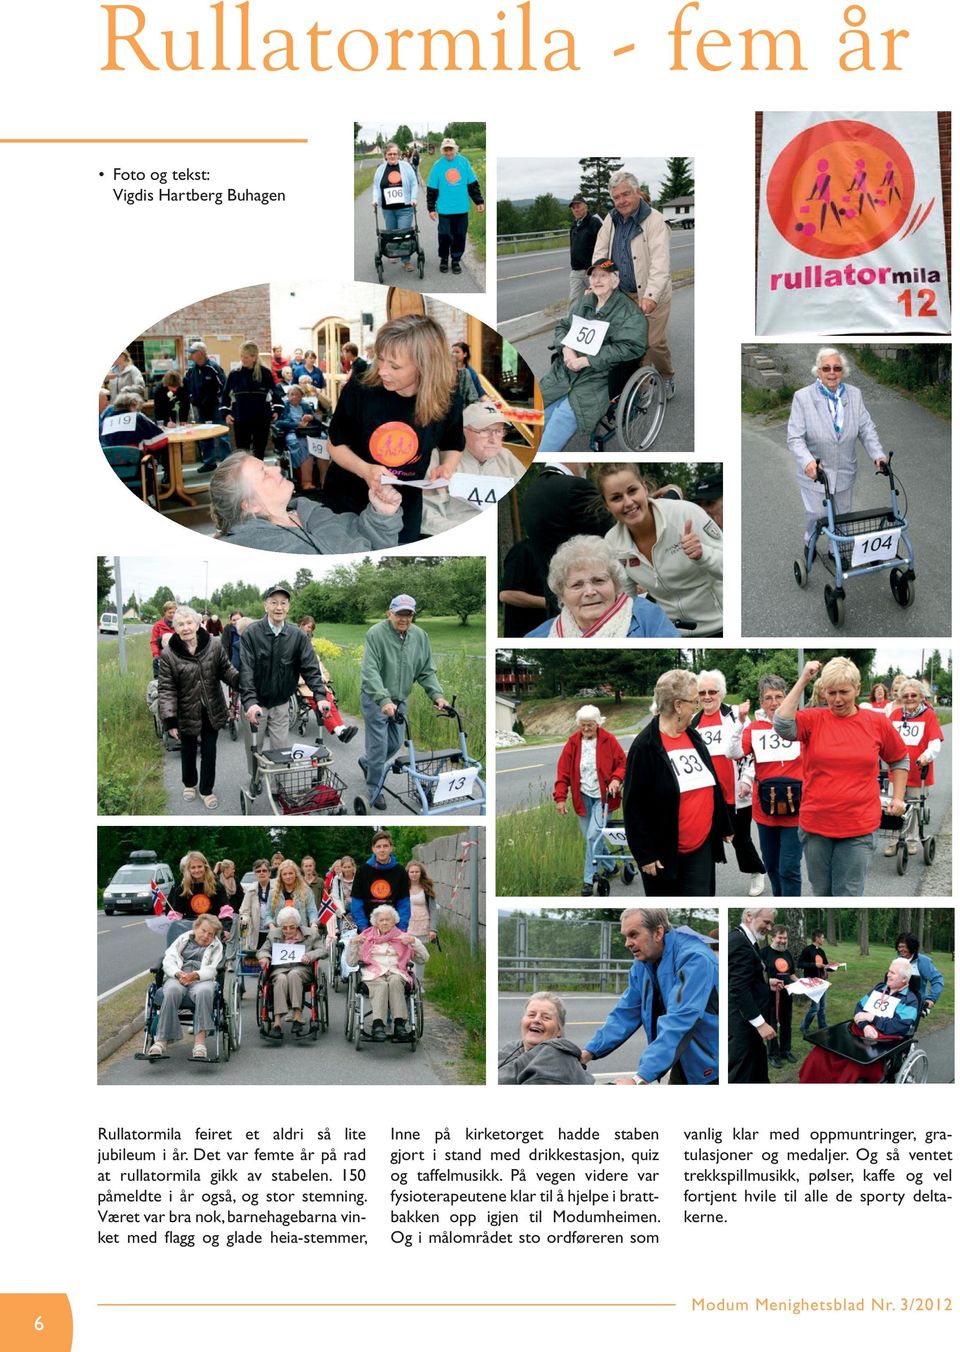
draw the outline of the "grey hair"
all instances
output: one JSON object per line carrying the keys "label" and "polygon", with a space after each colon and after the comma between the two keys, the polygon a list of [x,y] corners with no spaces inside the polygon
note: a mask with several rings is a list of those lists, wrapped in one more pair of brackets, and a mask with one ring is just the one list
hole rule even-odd
{"label": "grey hair", "polygon": [[912,973],[912,965],[909,959],[901,957],[897,957],[889,964],[890,968],[896,968],[903,975],[909,978]]}
{"label": "grey hair", "polygon": [[626,589],[626,572],[611,547],[601,536],[576,535],[564,542],[556,551],[550,561],[547,580],[548,587],[559,598],[565,587],[568,574],[575,565],[586,562],[601,564],[608,573],[615,586],[617,596]]}
{"label": "grey hair", "polygon": [[298,908],[291,906],[284,906],[276,913],[275,922],[278,927],[285,923],[295,923],[299,926],[302,926],[302,918]]}
{"label": "grey hair", "polygon": [[384,914],[388,914],[392,916],[394,925],[398,924],[400,919],[398,911],[393,907],[385,903],[374,908],[369,917],[370,924],[373,925],[377,917]]}
{"label": "grey hair", "polygon": [[662,926],[665,932],[669,932],[672,928],[666,908],[644,908],[630,907],[623,910],[620,917],[621,924],[628,916],[636,914],[640,916],[640,923],[643,928],[652,931]]}
{"label": "grey hair", "polygon": [[207,924],[212,928],[215,936],[219,936],[223,928],[222,923],[219,918],[210,914],[201,914],[193,921],[192,930],[195,932],[201,924]]}
{"label": "grey hair", "polygon": [[534,1000],[542,1000],[550,1003],[554,1006],[561,1032],[565,1029],[566,1008],[560,996],[552,991],[539,991],[530,995],[524,1007],[524,1014]]}
{"label": "grey hair", "polygon": [[753,917],[760,914],[765,911],[769,911],[775,919],[776,915],[776,908],[768,907],[752,907],[750,908],[743,908],[741,916],[741,923],[747,923]]}
{"label": "grey hair", "polygon": [[833,347],[822,347],[817,353],[815,363],[811,369],[811,373],[814,377],[818,376],[819,369],[822,359],[826,356],[836,356],[839,360],[843,368],[842,374],[845,378],[849,371],[849,365],[844,355],[837,349]]}
{"label": "grey hair", "polygon": [[758,695],[761,701],[766,691],[770,690],[787,693],[787,685],[783,678],[774,674],[768,674],[761,677],[758,682]]}
{"label": "grey hair", "polygon": [[115,412],[126,410],[139,410],[143,402],[142,396],[131,390],[120,392],[113,401],[113,408]]}
{"label": "grey hair", "polygon": [[218,465],[211,477],[209,487],[211,517],[217,526],[219,535],[224,535],[235,526],[255,515],[243,506],[251,494],[244,483],[244,472],[248,463],[255,463],[257,458],[244,451],[239,451],[230,455]]}
{"label": "grey hair", "polygon": [[718,670],[712,669],[710,670],[704,670],[698,673],[697,680],[698,685],[705,680],[713,680],[718,686],[721,699],[726,696],[727,690],[725,678],[722,672]]}
{"label": "grey hair", "polygon": [[607,185],[609,191],[624,183],[628,184],[638,191],[640,190],[640,184],[638,178],[631,172],[627,170],[620,170],[611,175]]}
{"label": "grey hair", "polygon": [[184,616],[195,621],[198,625],[202,622],[202,618],[198,612],[188,605],[183,604],[177,606],[172,618],[174,623],[179,616]]}
{"label": "grey hair", "polygon": [[688,698],[688,693],[697,683],[696,678],[692,672],[684,669],[673,669],[664,673],[657,681],[651,706],[651,714],[674,713],[674,703],[680,699]]}
{"label": "grey hair", "polygon": [[901,684],[899,688],[899,696],[902,700],[902,693],[905,688],[909,686],[914,686],[919,690],[921,698],[925,700],[929,700],[933,697],[930,688],[926,681],[918,677],[907,677]]}
{"label": "grey hair", "polygon": [[190,346],[190,352],[201,350],[206,353],[208,351],[207,346],[203,341],[194,341]]}

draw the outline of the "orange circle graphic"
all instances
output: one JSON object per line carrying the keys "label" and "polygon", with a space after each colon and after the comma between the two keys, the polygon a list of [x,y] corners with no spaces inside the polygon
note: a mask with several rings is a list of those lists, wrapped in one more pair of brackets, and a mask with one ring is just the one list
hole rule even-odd
{"label": "orange circle graphic", "polygon": [[871,253],[897,234],[907,219],[915,194],[915,174],[909,155],[897,138],[871,124],[852,120],[832,120],[800,132],[780,151],[767,182],[766,200],[771,219],[782,237],[805,254],[828,259],[851,258]]}
{"label": "orange circle graphic", "polygon": [[824,964],[824,959],[818,953],[815,958],[815,963],[818,967],[822,967]]}
{"label": "orange circle graphic", "polygon": [[394,169],[387,172],[387,182],[390,184],[401,184],[402,178],[400,171],[396,169]]}
{"label": "orange circle graphic", "polygon": [[416,459],[419,451],[419,440],[415,429],[403,422],[393,421],[382,424],[375,429],[369,440],[369,451],[374,461],[392,468],[406,464]]}
{"label": "orange circle graphic", "polygon": [[461,176],[460,171],[454,167],[450,167],[445,173],[445,178],[448,183],[453,184],[460,182]]}
{"label": "orange circle graphic", "polygon": [[392,889],[390,884],[387,880],[381,879],[376,879],[371,883],[370,888],[371,895],[378,900],[384,900],[389,898],[392,894]]}
{"label": "orange circle graphic", "polygon": [[191,901],[191,909],[197,914],[203,914],[210,910],[211,904],[211,899],[205,894],[197,894]]}
{"label": "orange circle graphic", "polygon": [[788,972],[790,965],[788,960],[783,958],[777,958],[774,963],[775,969],[779,972]]}

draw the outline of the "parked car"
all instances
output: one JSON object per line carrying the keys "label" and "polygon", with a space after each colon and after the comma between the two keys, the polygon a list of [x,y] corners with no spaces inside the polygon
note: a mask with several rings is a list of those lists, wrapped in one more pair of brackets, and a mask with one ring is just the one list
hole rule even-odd
{"label": "parked car", "polygon": [[152,886],[154,882],[169,900],[177,882],[170,865],[158,860],[153,851],[133,851],[128,860],[116,873],[103,893],[103,911],[108,917],[119,911],[120,913],[141,911],[148,914],[153,908]]}
{"label": "parked car", "polygon": [[113,612],[105,612],[101,614],[99,621],[99,632],[102,634],[106,633],[119,634],[119,626],[118,615]]}

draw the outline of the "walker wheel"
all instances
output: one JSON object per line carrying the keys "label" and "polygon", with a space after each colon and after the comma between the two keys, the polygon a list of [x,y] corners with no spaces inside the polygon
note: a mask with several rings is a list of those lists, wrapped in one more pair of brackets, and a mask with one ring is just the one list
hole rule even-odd
{"label": "walker wheel", "polygon": [[899,844],[897,855],[897,873],[901,876],[905,873],[908,866],[908,850],[907,843],[904,841]]}
{"label": "walker wheel", "polygon": [[936,837],[931,837],[923,840],[923,858],[925,866],[930,866],[934,860],[936,852]]}
{"label": "walker wheel", "polygon": [[824,601],[829,621],[836,628],[843,626],[845,615],[845,607],[844,598],[828,583],[824,588]]}
{"label": "walker wheel", "polygon": [[611,889],[610,882],[607,878],[601,877],[597,880],[596,887],[597,895],[605,897],[609,895]]}
{"label": "walker wheel", "polygon": [[353,805],[354,815],[361,816],[370,815],[370,801],[365,795],[358,794],[354,796]]}
{"label": "walker wheel", "polygon": [[913,604],[915,597],[914,582],[904,576],[904,571],[898,568],[893,568],[890,574],[890,585],[895,601],[903,608],[908,608]]}
{"label": "walker wheel", "polygon": [[377,255],[375,258],[375,266],[379,282],[382,284],[384,280],[384,273],[381,256]]}
{"label": "walker wheel", "polygon": [[419,278],[423,280],[425,269],[425,254],[421,251],[417,257],[417,269]]}
{"label": "walker wheel", "polygon": [[248,812],[247,794],[241,789],[240,796],[240,811],[241,815],[246,816]]}
{"label": "walker wheel", "polygon": [[802,560],[795,559],[793,563],[794,578],[799,587],[804,588],[808,585],[809,579],[805,564]]}

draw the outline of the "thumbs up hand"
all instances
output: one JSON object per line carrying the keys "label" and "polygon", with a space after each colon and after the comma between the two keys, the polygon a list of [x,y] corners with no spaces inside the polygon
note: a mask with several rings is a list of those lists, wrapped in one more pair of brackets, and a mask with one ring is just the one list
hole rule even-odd
{"label": "thumbs up hand", "polygon": [[687,519],[684,524],[680,544],[686,556],[692,560],[699,560],[702,556],[703,550],[699,535],[694,532],[692,519]]}

